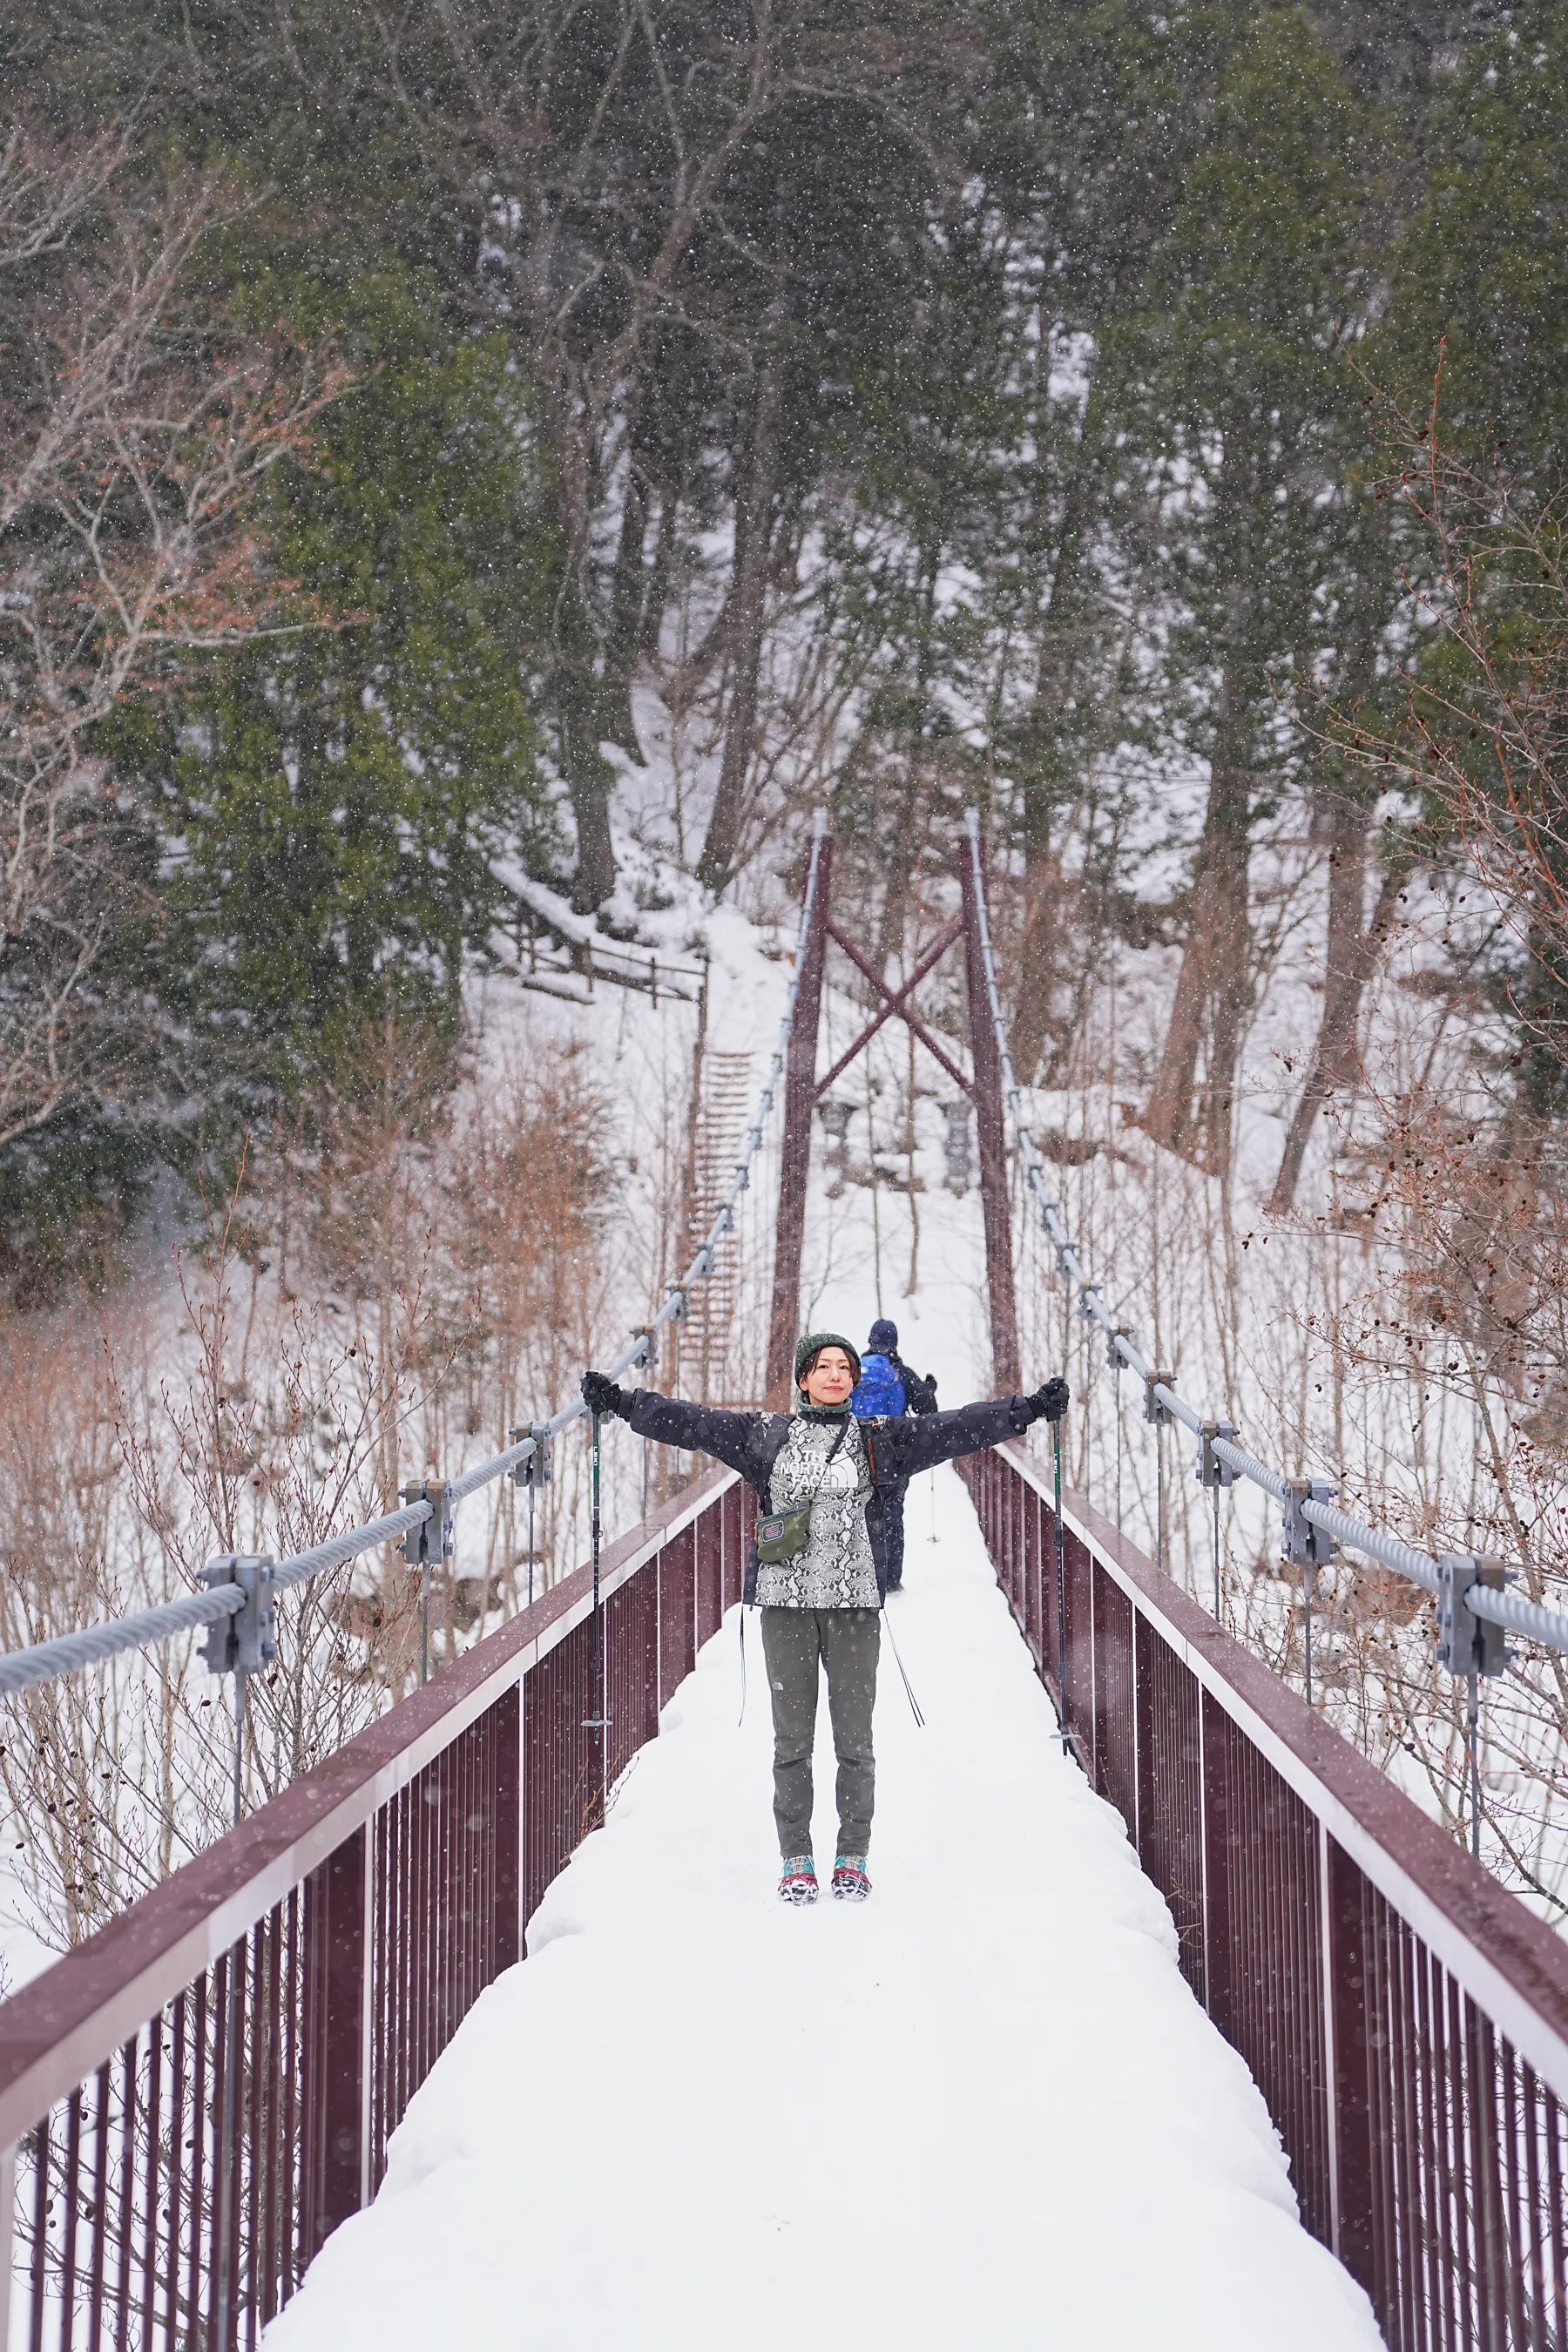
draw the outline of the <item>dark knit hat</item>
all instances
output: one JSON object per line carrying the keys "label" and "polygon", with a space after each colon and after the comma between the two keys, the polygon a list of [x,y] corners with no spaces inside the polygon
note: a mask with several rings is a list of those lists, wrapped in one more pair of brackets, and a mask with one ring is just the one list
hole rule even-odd
{"label": "dark knit hat", "polygon": [[860,1380],[861,1361],[859,1352],[849,1339],[839,1333],[824,1331],[804,1335],[798,1342],[795,1357],[795,1379],[797,1388],[804,1374],[823,1349],[833,1345],[841,1349],[849,1360],[856,1383]]}
{"label": "dark knit hat", "polygon": [[868,1348],[871,1352],[890,1353],[898,1348],[898,1328],[890,1318],[879,1318],[872,1323],[868,1336]]}

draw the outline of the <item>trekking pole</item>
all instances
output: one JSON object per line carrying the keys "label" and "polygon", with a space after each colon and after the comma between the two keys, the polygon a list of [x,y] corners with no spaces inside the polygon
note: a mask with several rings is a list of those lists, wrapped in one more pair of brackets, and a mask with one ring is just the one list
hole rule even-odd
{"label": "trekking pole", "polygon": [[931,1532],[928,1541],[933,1545],[938,1542],[936,1503],[935,1495],[935,1470],[930,1474],[930,1490],[931,1524]]}
{"label": "trekking pole", "polygon": [[605,1735],[607,1721],[603,1709],[603,1657],[600,1586],[601,1527],[600,1494],[601,1486],[600,1416],[597,1412],[591,1412],[591,1532],[593,1586],[593,1712],[583,1727],[592,1731],[595,1742],[595,1766],[590,1827],[602,1825],[605,1812]]}
{"label": "trekking pole", "polygon": [[1058,1683],[1060,1700],[1060,1730],[1064,1754],[1068,1750],[1065,1606],[1065,1542],[1062,1514],[1062,1468],[1060,1419],[1053,1422],[1055,1531],[1056,1541]]}
{"label": "trekking pole", "polygon": [[1473,1858],[1479,1862],[1480,1858],[1480,1811],[1481,1798],[1479,1759],[1479,1673],[1473,1666],[1468,1676],[1466,1721],[1470,1805],[1470,1849]]}
{"label": "trekking pole", "polygon": [[888,1620],[884,1598],[882,1605],[882,1622],[887,1630],[889,1642],[910,1706],[913,1718],[917,1727],[925,1727],[925,1719],[913,1691]]}

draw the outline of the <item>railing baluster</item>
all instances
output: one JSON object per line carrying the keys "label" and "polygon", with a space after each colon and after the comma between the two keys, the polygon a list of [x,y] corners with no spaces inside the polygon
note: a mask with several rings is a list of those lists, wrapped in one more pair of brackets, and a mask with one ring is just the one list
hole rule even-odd
{"label": "railing baluster", "polygon": [[146,2208],[142,2258],[141,2341],[144,2347],[152,2344],[158,2239],[158,2206],[161,2163],[163,2018],[161,2013],[151,2021],[149,2034],[147,2119],[147,2151],[144,2168]]}
{"label": "railing baluster", "polygon": [[280,2301],[287,2304],[298,2281],[297,2257],[300,2240],[300,2169],[298,2142],[298,2105],[296,2088],[300,2061],[300,2022],[303,2008],[300,1958],[300,1891],[289,1890],[285,1915],[284,2063],[281,2128],[282,2143]]}
{"label": "railing baluster", "polygon": [[59,2338],[63,2352],[68,2352],[72,2344],[74,2327],[82,2101],[80,2090],[73,2090],[67,2100],[65,2156],[62,2181],[62,2234],[60,2262],[61,2298]]}
{"label": "railing baluster", "polygon": [[1548,2195],[1544,2235],[1551,2251],[1553,2352],[1568,2345],[1568,2263],[1565,2260],[1564,2231],[1568,2222],[1563,2196],[1563,2110],[1554,2093],[1548,2088],[1542,2095],[1547,2161]]}
{"label": "railing baluster", "polygon": [[121,2137],[118,2210],[119,2239],[115,2306],[115,2352],[124,2352],[129,2339],[132,2304],[131,2272],[134,2215],[135,2142],[139,2077],[137,2040],[133,2037],[124,2044],[121,2053]]}
{"label": "railing baluster", "polygon": [[29,2316],[29,2352],[42,2352],[46,2284],[50,2156],[50,2122],[47,2116],[36,2128],[35,2142],[37,2165],[31,2273],[31,2302]]}
{"label": "railing baluster", "polygon": [[182,2162],[185,2106],[186,2032],[187,1995],[182,1991],[173,2003],[169,2126],[170,2152],[170,2190],[165,2246],[165,2304],[163,2334],[165,2352],[175,2352],[177,2342],[178,2277],[182,2220],[182,2197],[184,2175]]}
{"label": "railing baluster", "polygon": [[195,2352],[203,2302],[202,2286],[211,2269],[204,2257],[204,2245],[207,2243],[206,2148],[208,2058],[208,1977],[205,1971],[196,1979],[194,1990],[191,2166],[190,2224],[186,2294],[186,2342]]}
{"label": "railing baluster", "polygon": [[92,2236],[89,2263],[88,2343],[95,2352],[102,2338],[108,2192],[111,2062],[106,2061],[98,2071],[96,2081],[92,2189]]}

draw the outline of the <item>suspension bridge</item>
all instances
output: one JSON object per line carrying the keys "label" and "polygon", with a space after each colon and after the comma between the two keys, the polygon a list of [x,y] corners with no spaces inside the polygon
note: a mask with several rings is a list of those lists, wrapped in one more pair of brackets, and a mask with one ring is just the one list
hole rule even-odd
{"label": "suspension bridge", "polygon": [[[284,2347],[772,2344],[1353,2347],[1535,2352],[1567,2347],[1568,1957],[1561,1941],[1350,1746],[1115,1526],[1019,1442],[938,1474],[929,1556],[912,1574],[898,1631],[927,1726],[886,1677],[876,1723],[882,1779],[870,1906],[785,1913],[772,1900],[764,1706],[744,1713],[726,1616],[737,1609],[755,1500],[731,1472],[710,1469],[565,1578],[0,2008],[0,2347]],[[1338,1510],[1334,1490],[1257,1459],[1114,1327],[1026,1128],[996,985],[980,828],[973,815],[956,850],[961,905],[915,973],[892,989],[832,919],[832,839],[817,821],[784,1025],[732,1176],[685,1272],[611,1372],[645,1371],[712,1276],[775,1111],[783,1122],[768,1383],[782,1402],[796,1326],[814,1105],[880,1026],[899,1019],[974,1106],[994,1389],[1020,1386],[1008,1159],[1078,1309],[1141,1385],[1152,1443],[1184,1429],[1205,1487],[1247,1481],[1267,1494],[1306,1599],[1338,1548],[1431,1593],[1439,1660],[1469,1696],[1505,1665],[1509,1634],[1568,1651],[1568,1622],[1522,1598],[1494,1560],[1425,1554]],[[465,1499],[502,1477],[537,1486],[576,1401],[458,1476],[408,1488],[399,1508],[294,1558],[216,1559],[200,1593],[0,1658],[0,1696],[199,1629],[244,1753],[247,1680],[266,1670],[291,1587],[396,1542],[427,1592]],[[828,943],[858,964],[879,1009],[826,1078],[816,1066]],[[916,1010],[917,986],[952,948],[963,955],[968,1053]]]}

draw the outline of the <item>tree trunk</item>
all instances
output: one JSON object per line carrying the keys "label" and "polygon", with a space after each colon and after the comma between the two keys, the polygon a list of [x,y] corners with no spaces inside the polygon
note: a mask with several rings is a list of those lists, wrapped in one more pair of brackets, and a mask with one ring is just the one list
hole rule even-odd
{"label": "tree trunk", "polygon": [[874,961],[883,973],[893,961],[903,957],[911,887],[925,833],[923,803],[928,784],[927,756],[936,593],[941,563],[941,548],[922,550],[920,569],[920,605],[915,665],[915,726],[908,740],[904,783],[890,835],[879,841],[878,849],[886,877]]}
{"label": "tree trunk", "polygon": [[1050,1003],[1060,978],[1058,950],[1061,911],[1061,877],[1059,857],[1043,839],[1032,845],[1027,856],[1024,925],[1019,954],[1018,986],[1012,1039],[1016,1074],[1023,1085],[1032,1086],[1038,1075],[1050,1020]]}
{"label": "tree trunk", "polygon": [[[1099,418],[1091,388],[1090,404],[1065,499],[1047,602],[1042,617],[1040,655],[1031,731],[1041,749],[1037,781],[1024,792],[1025,911],[1012,1037],[1016,1073],[1026,1086],[1034,1084],[1044,1055],[1052,998],[1060,979],[1059,947],[1062,912],[1061,845],[1053,839],[1052,822],[1064,755],[1059,715],[1089,683],[1083,571],[1093,487],[1090,446]],[[1048,330],[1042,328],[1040,349],[1048,349]]]}
{"label": "tree trunk", "polygon": [[571,900],[578,913],[592,914],[614,891],[616,877],[608,811],[615,773],[597,748],[604,735],[602,687],[595,673],[591,627],[570,587],[563,597],[554,696],[559,727],[561,761],[575,818],[578,854]]}
{"label": "tree trunk", "polygon": [[1327,930],[1323,1009],[1311,1064],[1289,1128],[1268,1207],[1270,1215],[1286,1215],[1293,1207],[1305,1154],[1319,1112],[1336,1091],[1354,1089],[1360,1076],[1357,1044],[1362,997],[1391,921],[1402,874],[1391,867],[1384,875],[1373,915],[1363,930],[1364,899],[1371,820],[1366,803],[1338,793],[1330,804]]}
{"label": "tree trunk", "polygon": [[579,853],[570,897],[576,911],[590,915],[613,893],[616,877],[608,813],[615,775],[597,747],[611,731],[605,727],[598,635],[591,603],[591,487],[595,458],[571,373],[563,364],[542,377],[542,417],[552,462],[551,494],[563,560],[563,575],[556,604],[549,692],[558,730],[560,764],[573,806]]}
{"label": "tree trunk", "polygon": [[[1242,1024],[1251,997],[1251,959],[1248,883],[1251,771],[1221,751],[1215,756],[1189,908],[1186,941],[1161,1063],[1142,1124],[1153,1140],[1219,1172],[1226,1164]],[[1202,1100],[1197,1095],[1197,1064],[1206,1042],[1207,1055]],[[1221,744],[1227,743],[1223,706],[1230,698],[1227,680],[1221,685]]]}
{"label": "tree trunk", "polygon": [[718,893],[729,878],[738,859],[745,784],[754,743],[767,577],[778,460],[785,356],[783,339],[786,306],[782,293],[769,304],[763,352],[756,375],[745,469],[736,505],[733,583],[730,602],[730,702],[718,786],[697,874],[703,886]]}
{"label": "tree trunk", "polygon": [[613,741],[641,765],[644,760],[632,708],[631,689],[642,643],[644,601],[647,587],[645,551],[648,508],[647,481],[635,442],[630,451],[614,577],[610,624],[606,646],[603,700],[604,730],[601,739]]}
{"label": "tree trunk", "polygon": [[658,514],[652,564],[644,596],[637,648],[643,659],[656,663],[660,656],[663,617],[668,598],[679,505],[679,491],[676,485],[668,481],[660,483]]}

